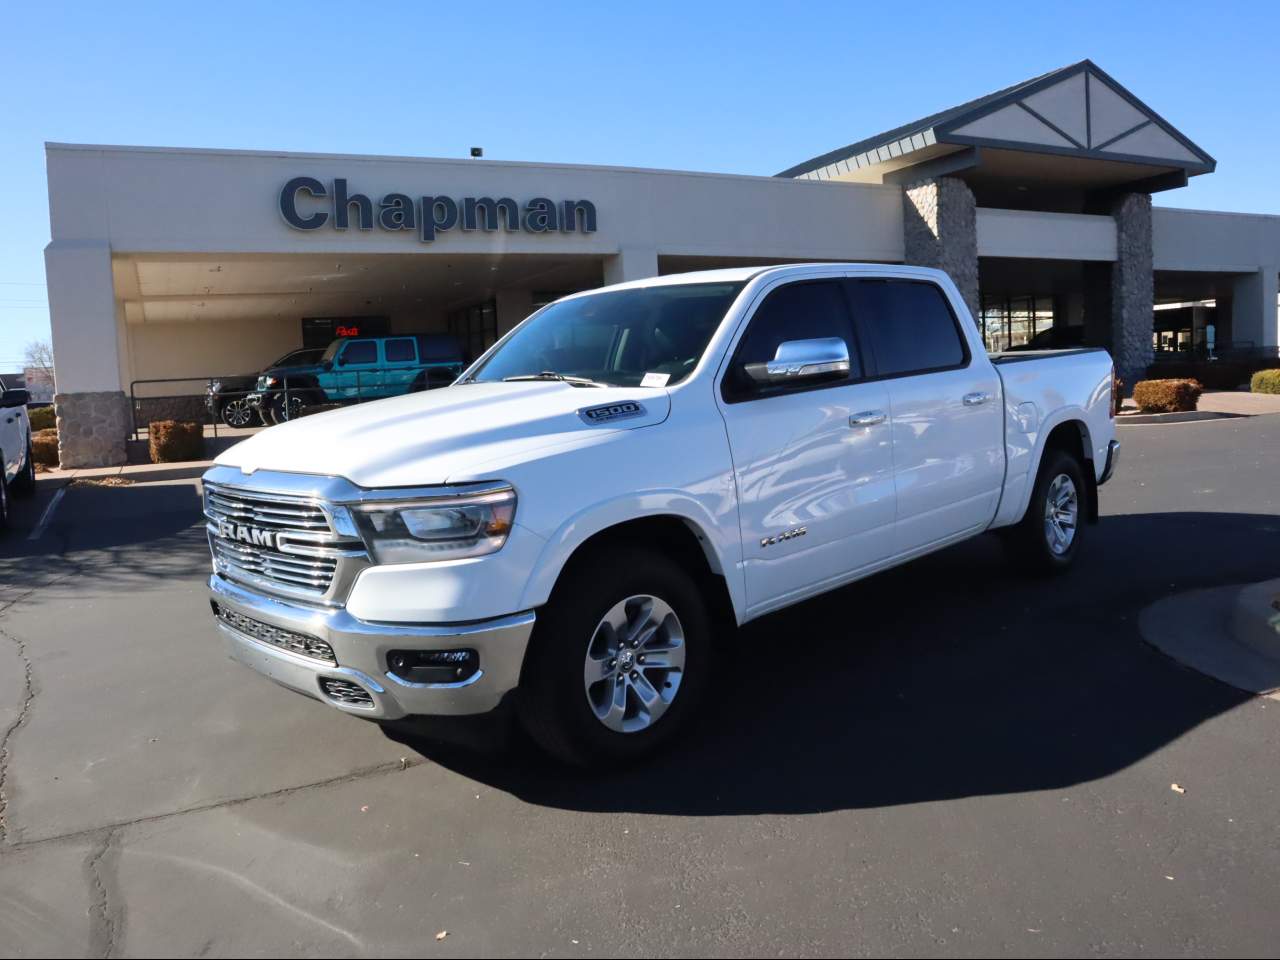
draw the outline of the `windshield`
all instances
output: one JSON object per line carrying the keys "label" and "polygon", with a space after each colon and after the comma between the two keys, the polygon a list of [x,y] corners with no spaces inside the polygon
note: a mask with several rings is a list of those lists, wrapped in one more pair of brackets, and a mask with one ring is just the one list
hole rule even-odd
{"label": "windshield", "polygon": [[322,351],[314,349],[291,351],[279,358],[270,365],[273,367],[277,367],[289,365],[301,365],[313,362],[321,356]]}
{"label": "windshield", "polygon": [[553,303],[528,321],[495,352],[469,379],[487,383],[518,378],[569,379],[613,386],[663,386],[680,382],[693,370],[743,283],[709,283],[647,287],[598,293]]}

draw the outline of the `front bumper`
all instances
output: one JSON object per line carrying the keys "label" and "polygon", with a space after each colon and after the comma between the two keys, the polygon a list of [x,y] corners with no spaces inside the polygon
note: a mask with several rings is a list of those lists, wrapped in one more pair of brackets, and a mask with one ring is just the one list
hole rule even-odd
{"label": "front bumper", "polygon": [[1098,481],[1099,486],[1106,483],[1113,475],[1117,467],[1120,453],[1120,442],[1114,439],[1109,442],[1107,457],[1102,474]]}
{"label": "front bumper", "polygon": [[[475,623],[435,625],[373,623],[357,619],[342,609],[320,609],[254,594],[214,573],[208,583],[211,602],[244,618],[327,643],[332,648],[336,664],[300,654],[255,637],[215,616],[231,657],[279,683],[349,713],[372,719],[395,719],[408,715],[459,715],[483,713],[496,708],[504,695],[516,687],[535,617],[532,611]],[[399,678],[387,668],[387,654],[393,650],[449,650],[463,648],[478,651],[479,670],[457,683],[415,683]],[[369,695],[367,705],[327,693],[335,681],[356,685]]]}

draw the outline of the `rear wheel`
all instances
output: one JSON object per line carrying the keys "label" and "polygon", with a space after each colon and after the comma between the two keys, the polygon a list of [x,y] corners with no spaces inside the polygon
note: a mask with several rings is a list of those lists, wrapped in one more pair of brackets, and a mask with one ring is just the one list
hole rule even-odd
{"label": "rear wheel", "polygon": [[694,713],[709,677],[711,662],[711,622],[694,579],[672,559],[644,547],[619,547],[575,564],[557,586],[550,602],[540,611],[521,682],[519,703],[521,719],[532,737],[552,755],[580,766],[632,760],[655,750],[679,734]]}
{"label": "rear wheel", "polygon": [[304,414],[309,405],[307,398],[302,393],[290,393],[287,397],[282,393],[272,400],[270,411],[272,421],[277,424],[296,419]]}
{"label": "rear wheel", "polygon": [[30,440],[28,439],[26,447],[26,454],[23,468],[13,482],[12,491],[15,496],[24,497],[32,496],[35,492],[36,486],[36,475],[34,458]]}
{"label": "rear wheel", "polygon": [[1080,548],[1086,492],[1082,466],[1076,458],[1061,450],[1046,451],[1026,512],[1020,524],[1010,530],[1007,541],[1017,561],[1028,566],[1035,572],[1049,574],[1065,572],[1071,565]]}

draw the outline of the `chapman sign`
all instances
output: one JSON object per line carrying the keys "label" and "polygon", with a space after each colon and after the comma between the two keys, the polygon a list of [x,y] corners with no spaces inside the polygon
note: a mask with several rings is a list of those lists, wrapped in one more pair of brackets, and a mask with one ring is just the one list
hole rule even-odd
{"label": "chapman sign", "polygon": [[459,228],[465,231],[524,231],[532,233],[575,232],[591,233],[597,230],[596,208],[590,200],[565,200],[559,203],[543,197],[536,197],[521,205],[511,198],[427,196],[415,198],[403,193],[388,193],[375,203],[368,195],[349,192],[347,179],[335,177],[329,189],[316,178],[301,176],[290,179],[279,193],[279,209],[286,222],[298,230],[317,230],[330,223],[335,230],[348,230],[352,225],[365,232],[377,227],[391,231],[414,231],[423,243],[433,242],[439,232]]}

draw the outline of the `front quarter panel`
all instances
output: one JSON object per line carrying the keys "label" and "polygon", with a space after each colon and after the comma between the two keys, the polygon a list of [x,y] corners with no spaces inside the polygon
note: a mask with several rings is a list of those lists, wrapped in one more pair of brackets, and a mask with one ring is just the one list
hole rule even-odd
{"label": "front quarter panel", "polygon": [[[648,517],[671,516],[682,518],[699,539],[712,571],[724,575],[735,610],[741,615],[743,599],[736,496],[727,441],[713,403],[695,403],[693,394],[672,390],[672,411],[667,420],[655,426],[618,432],[606,442],[555,451],[512,468],[502,477],[515,485],[521,498],[517,518],[545,539],[544,551],[533,566],[519,605],[524,610],[545,603],[566,563],[589,538],[617,524]],[[697,384],[688,384],[687,391],[698,389]]]}

